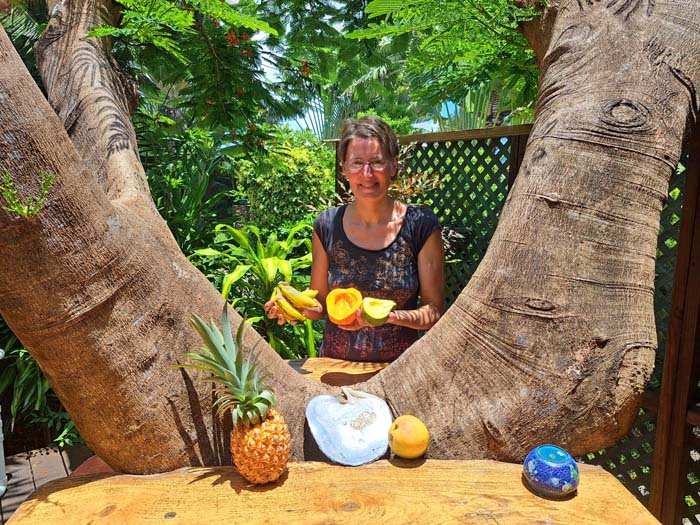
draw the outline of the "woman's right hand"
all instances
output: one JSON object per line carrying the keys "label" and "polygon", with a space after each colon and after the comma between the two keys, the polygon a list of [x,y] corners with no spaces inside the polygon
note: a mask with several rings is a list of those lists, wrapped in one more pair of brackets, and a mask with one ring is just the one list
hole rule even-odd
{"label": "woman's right hand", "polygon": [[[273,300],[270,300],[264,304],[264,309],[269,319],[277,319],[278,325],[282,325],[288,322],[292,325],[296,324],[298,320],[289,319],[285,316],[281,309],[276,306]],[[301,314],[308,319],[319,319],[323,317],[323,308],[320,303],[315,307],[311,308],[307,308],[300,310]]]}

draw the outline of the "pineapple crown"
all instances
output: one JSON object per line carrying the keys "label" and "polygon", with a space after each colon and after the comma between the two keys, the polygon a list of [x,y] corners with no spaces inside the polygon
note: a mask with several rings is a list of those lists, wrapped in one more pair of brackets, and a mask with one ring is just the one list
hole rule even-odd
{"label": "pineapple crown", "polygon": [[207,379],[218,385],[214,388],[216,399],[214,403],[218,415],[223,415],[227,410],[231,411],[234,426],[241,425],[245,427],[257,424],[266,418],[269,410],[276,404],[272,391],[263,384],[265,374],[252,349],[245,360],[243,356],[243,334],[246,320],[242,320],[237,329],[235,340],[233,339],[227,311],[226,303],[223,309],[221,321],[223,332],[219,330],[213,321],[209,324],[193,313],[191,321],[206,346],[200,348],[200,353],[189,353],[184,355],[194,363],[179,365],[180,367],[198,369],[211,374]]}

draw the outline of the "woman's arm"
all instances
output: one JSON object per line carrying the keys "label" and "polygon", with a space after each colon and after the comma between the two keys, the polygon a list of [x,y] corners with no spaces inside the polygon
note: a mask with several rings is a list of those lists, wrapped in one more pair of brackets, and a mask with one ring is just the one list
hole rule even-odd
{"label": "woman's arm", "polygon": [[318,235],[314,231],[312,241],[312,260],[310,288],[319,291],[315,299],[320,303],[320,307],[312,309],[306,309],[302,312],[308,319],[317,320],[321,319],[326,316],[325,309],[326,296],[329,294],[328,283],[328,275],[329,263],[328,256]]}
{"label": "woman's arm", "polygon": [[439,230],[431,234],[418,255],[418,268],[421,302],[421,306],[414,310],[398,310],[391,313],[387,321],[389,323],[420,330],[426,330],[432,327],[439,319],[446,309],[445,300],[444,251],[441,234]]}

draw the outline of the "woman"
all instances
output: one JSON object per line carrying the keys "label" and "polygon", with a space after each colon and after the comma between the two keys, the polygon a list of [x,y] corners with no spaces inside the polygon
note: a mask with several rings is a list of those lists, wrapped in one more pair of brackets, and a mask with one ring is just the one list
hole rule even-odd
{"label": "woman", "polygon": [[[359,361],[393,361],[420,336],[418,330],[427,330],[435,324],[444,311],[444,255],[439,222],[433,212],[427,208],[403,204],[389,197],[388,188],[397,176],[399,147],[397,137],[388,125],[378,118],[369,116],[361,119],[345,121],[338,149],[343,173],[354,196],[353,203],[324,211],[315,219],[312,249],[311,289],[318,290],[319,307],[301,312],[309,319],[322,319],[325,315],[325,299],[331,289],[354,287],[366,296],[396,301],[397,307],[382,326],[371,326],[363,321],[358,309],[354,323],[342,326],[326,321],[320,356]],[[287,321],[271,302],[266,305],[269,318],[277,317],[281,324]]]}

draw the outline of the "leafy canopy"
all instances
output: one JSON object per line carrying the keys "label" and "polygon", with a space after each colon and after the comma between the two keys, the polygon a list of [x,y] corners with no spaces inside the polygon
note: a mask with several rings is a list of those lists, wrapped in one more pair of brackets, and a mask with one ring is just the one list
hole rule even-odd
{"label": "leafy canopy", "polygon": [[534,99],[538,74],[534,54],[528,47],[524,38],[518,31],[519,24],[534,17],[539,13],[533,8],[518,8],[508,0],[372,0],[367,7],[367,15],[372,20],[366,28],[349,33],[348,38],[361,39],[382,37],[393,39],[409,34],[416,40],[407,57],[407,74],[410,79],[412,98],[420,101],[424,108],[429,108],[448,100],[461,100],[472,90],[488,80],[500,83],[494,87],[511,97],[510,105],[524,105]]}

